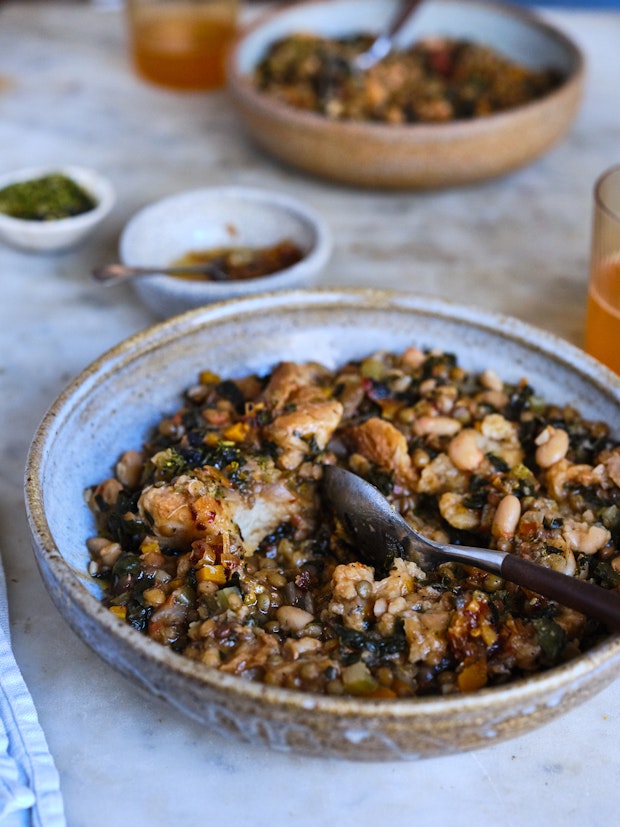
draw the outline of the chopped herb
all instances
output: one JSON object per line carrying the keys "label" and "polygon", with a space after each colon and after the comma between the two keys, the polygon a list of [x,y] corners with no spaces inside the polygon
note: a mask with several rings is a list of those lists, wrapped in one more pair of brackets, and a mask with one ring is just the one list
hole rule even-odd
{"label": "chopped herb", "polygon": [[96,205],[95,199],[73,180],[61,174],[52,174],[39,178],[15,183],[7,186],[0,190],[0,212],[19,219],[31,221],[51,221],[75,216],[92,210]]}

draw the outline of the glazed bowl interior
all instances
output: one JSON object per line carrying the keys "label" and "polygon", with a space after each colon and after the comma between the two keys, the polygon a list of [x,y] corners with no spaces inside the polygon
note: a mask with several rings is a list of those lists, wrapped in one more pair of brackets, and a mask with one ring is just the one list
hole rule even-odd
{"label": "glazed bowl interior", "polygon": [[367,290],[321,290],[276,292],[210,305],[157,325],[120,344],[79,375],[51,407],[33,441],[26,475],[26,501],[37,564],[54,602],[69,624],[102,658],[136,682],[206,726],[248,741],[308,754],[364,760],[414,759],[477,748],[528,731],[582,702],[609,683],[620,672],[620,640],[615,635],[567,664],[514,683],[461,696],[383,701],[317,696],[245,681],[183,658],[122,623],[101,605],[99,583],[88,575],[86,541],[95,531],[92,516],[82,499],[84,489],[108,477],[117,457],[127,448],[140,449],[149,430],[165,415],[176,410],[184,388],[195,383],[199,371],[209,369],[225,377],[268,372],[279,360],[320,361],[330,368],[380,349],[401,350],[409,346],[436,347],[456,353],[462,366],[473,371],[492,368],[507,381],[526,380],[549,400],[573,404],[587,416],[617,424],[620,420],[620,379],[571,345],[516,320],[413,295]]}
{"label": "glazed bowl interior", "polygon": [[307,32],[330,38],[383,31],[395,13],[397,0],[314,0],[284,7],[259,20],[241,34],[231,53],[228,65],[229,88],[240,118],[252,139],[280,160],[305,171],[348,184],[392,188],[421,188],[460,185],[504,174],[529,162],[553,146],[567,132],[580,104],[583,82],[583,58],[579,49],[568,37],[534,14],[509,4],[482,0],[426,0],[399,33],[397,46],[406,47],[421,38],[438,36],[481,43],[532,69],[555,68],[564,78],[559,88],[524,106],[484,117],[443,123],[388,124],[329,119],[319,114],[294,108],[257,89],[251,76],[273,42],[292,33]]}
{"label": "glazed bowl interior", "polygon": [[[530,68],[555,67],[568,76],[574,69],[572,56],[560,39],[552,40],[546,30],[532,25],[532,17],[513,15],[500,4],[462,0],[426,1],[402,28],[395,43],[395,48],[404,47],[423,37],[436,36],[467,39],[476,42],[501,45],[502,53],[515,60],[521,61]],[[250,73],[264,55],[266,45],[295,31],[317,32],[326,37],[349,37],[361,33],[377,33],[384,30],[399,4],[391,0],[367,2],[358,0],[327,0],[294,5],[283,14],[278,14],[265,21],[264,25],[250,30],[237,57],[237,69],[244,73]]]}

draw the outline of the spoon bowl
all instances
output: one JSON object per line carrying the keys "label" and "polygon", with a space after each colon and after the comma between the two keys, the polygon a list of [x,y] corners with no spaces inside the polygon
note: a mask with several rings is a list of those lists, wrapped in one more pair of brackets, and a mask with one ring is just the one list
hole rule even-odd
{"label": "spoon bowl", "polygon": [[357,475],[337,466],[325,466],[323,474],[323,492],[327,501],[351,537],[354,538],[363,557],[382,571],[389,570],[396,556],[411,559],[427,572],[443,562],[455,562],[480,568],[561,603],[598,620],[615,630],[620,630],[620,596],[613,592],[532,562],[509,552],[440,543],[430,540],[412,528],[375,487]]}
{"label": "spoon bowl", "polygon": [[95,280],[107,283],[121,282],[131,278],[155,275],[185,276],[190,275],[201,275],[212,281],[225,281],[228,277],[215,263],[207,263],[196,265],[162,267],[154,266],[131,266],[117,263],[98,266],[92,270],[92,275]]}

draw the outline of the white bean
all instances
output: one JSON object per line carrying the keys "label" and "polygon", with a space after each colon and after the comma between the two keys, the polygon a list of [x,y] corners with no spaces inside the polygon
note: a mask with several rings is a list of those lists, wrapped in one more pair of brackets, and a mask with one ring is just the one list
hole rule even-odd
{"label": "white bean", "polygon": [[575,576],[577,569],[576,561],[573,553],[569,548],[562,554],[552,554],[547,557],[547,565],[553,569],[569,576]]}
{"label": "white bean", "polygon": [[503,388],[503,382],[497,373],[490,369],[486,369],[480,376],[480,381],[483,387],[489,390],[496,391],[501,391]]}
{"label": "white bean", "polygon": [[279,607],[276,613],[277,619],[281,627],[286,631],[296,632],[300,631],[309,623],[314,620],[314,616],[309,612],[298,607],[286,605]]}
{"label": "white bean", "polygon": [[466,471],[473,471],[478,467],[484,458],[484,454],[478,444],[479,433],[470,427],[461,431],[452,439],[448,447],[448,456],[453,463],[459,470]]}
{"label": "white bean", "polygon": [[611,538],[611,532],[602,526],[596,525],[590,525],[584,522],[580,523],[572,520],[566,522],[562,531],[563,536],[572,550],[590,555],[595,553],[605,546]]}
{"label": "white bean", "polygon": [[404,364],[411,367],[418,367],[423,364],[426,358],[425,354],[420,349],[413,347],[408,347],[403,353],[401,358],[403,363]]}
{"label": "white bean", "polygon": [[479,513],[476,510],[467,508],[463,503],[464,495],[459,494],[452,492],[444,492],[439,499],[439,509],[442,516],[449,524],[456,528],[463,530],[473,530],[479,527],[480,521]]}
{"label": "white bean", "polygon": [[414,431],[419,436],[451,436],[457,433],[462,427],[460,422],[452,417],[444,416],[421,416],[414,424]]}
{"label": "white bean", "polygon": [[113,477],[101,483],[94,491],[94,497],[101,497],[104,503],[109,506],[113,506],[116,502],[118,495],[122,489],[122,483]]}
{"label": "white bean", "polygon": [[547,426],[538,436],[535,441],[537,447],[535,458],[538,465],[542,468],[548,468],[566,457],[569,445],[569,437],[567,432],[562,429],[557,429],[552,426]]}
{"label": "white bean", "polygon": [[520,500],[514,495],[510,494],[503,497],[498,506],[494,516],[491,530],[494,537],[498,538],[502,537],[507,538],[514,536],[517,527],[521,516],[521,505]]}
{"label": "white bean", "polygon": [[116,465],[116,476],[123,486],[130,489],[136,488],[140,482],[142,471],[143,456],[139,451],[133,450],[127,450],[122,455]]}
{"label": "white bean", "polygon": [[487,390],[481,394],[481,401],[497,409],[502,409],[509,403],[509,397],[503,391]]}

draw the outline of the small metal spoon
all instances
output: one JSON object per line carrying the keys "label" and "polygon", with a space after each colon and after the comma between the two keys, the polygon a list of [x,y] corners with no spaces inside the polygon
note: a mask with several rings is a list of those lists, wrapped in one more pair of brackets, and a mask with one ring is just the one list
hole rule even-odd
{"label": "small metal spoon", "polygon": [[129,266],[117,263],[95,267],[92,271],[92,275],[97,281],[107,282],[120,281],[131,278],[156,274],[179,275],[207,275],[213,281],[224,281],[228,279],[226,273],[213,263],[207,263],[195,265],[160,267],[154,266]]}
{"label": "small metal spoon", "polygon": [[424,0],[405,0],[398,10],[387,31],[378,36],[373,42],[369,48],[357,56],[353,62],[354,66],[360,70],[365,71],[378,62],[387,56],[393,47],[395,37],[410,16]]}
{"label": "small metal spoon", "polygon": [[347,532],[357,544],[361,558],[383,570],[389,569],[395,557],[403,557],[413,560],[424,570],[431,570],[442,562],[458,562],[498,574],[503,578],[554,600],[598,620],[614,630],[620,630],[620,596],[616,593],[534,563],[509,552],[437,543],[416,532],[374,486],[355,474],[337,466],[325,466],[323,470],[322,493]]}

